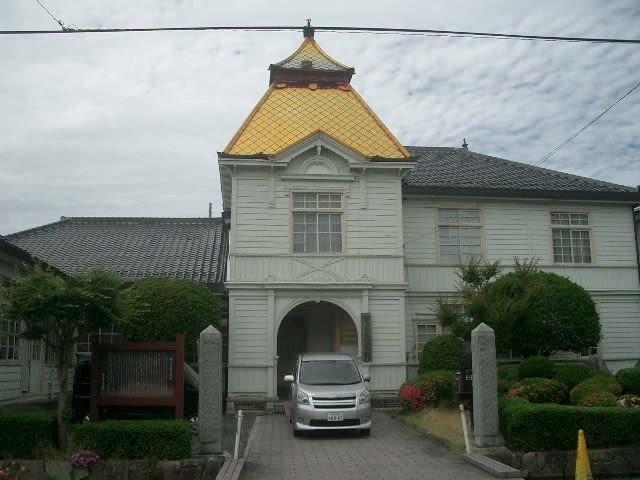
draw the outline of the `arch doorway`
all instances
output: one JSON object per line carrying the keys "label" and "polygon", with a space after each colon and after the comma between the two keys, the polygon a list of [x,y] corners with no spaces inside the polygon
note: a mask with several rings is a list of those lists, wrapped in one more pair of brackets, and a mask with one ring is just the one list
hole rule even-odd
{"label": "arch doorway", "polygon": [[335,352],[348,353],[357,358],[358,352],[358,333],[356,325],[346,311],[333,303],[322,302],[307,302],[297,306],[285,316],[280,325],[277,337],[277,353],[278,357],[277,386],[278,398],[283,399],[288,398],[289,386],[284,383],[283,376],[292,372],[297,353],[310,352]]}

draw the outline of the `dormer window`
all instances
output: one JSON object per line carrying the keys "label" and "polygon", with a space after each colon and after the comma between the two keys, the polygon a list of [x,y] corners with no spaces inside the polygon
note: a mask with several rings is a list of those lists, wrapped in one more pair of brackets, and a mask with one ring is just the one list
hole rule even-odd
{"label": "dormer window", "polygon": [[342,253],[342,220],[343,216],[342,193],[318,192],[300,192],[292,194],[292,253]]}

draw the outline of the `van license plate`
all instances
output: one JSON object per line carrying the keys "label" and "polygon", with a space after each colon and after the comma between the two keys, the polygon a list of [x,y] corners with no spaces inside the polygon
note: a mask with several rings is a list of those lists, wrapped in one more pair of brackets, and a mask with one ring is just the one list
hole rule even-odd
{"label": "van license plate", "polygon": [[343,421],[343,413],[329,413],[328,416],[328,421]]}

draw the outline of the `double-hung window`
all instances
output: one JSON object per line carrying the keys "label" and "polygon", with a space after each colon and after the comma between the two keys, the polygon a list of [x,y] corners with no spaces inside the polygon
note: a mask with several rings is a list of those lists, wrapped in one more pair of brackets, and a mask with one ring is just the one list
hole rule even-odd
{"label": "double-hung window", "polygon": [[416,360],[420,360],[423,350],[426,344],[438,336],[438,325],[435,323],[415,323],[415,338],[416,356]]}
{"label": "double-hung window", "polygon": [[19,360],[20,350],[20,339],[21,323],[17,321],[4,319],[0,318],[0,361],[12,361]]}
{"label": "double-hung window", "polygon": [[589,217],[588,213],[556,212],[551,212],[551,220],[553,253],[554,263],[572,263],[576,264],[591,263],[592,259],[591,250],[591,239]]}
{"label": "double-hung window", "polygon": [[442,208],[438,210],[439,232],[439,255],[441,263],[450,264],[459,264],[466,263],[473,258],[482,258],[481,223],[480,209],[464,209]]}
{"label": "double-hung window", "polygon": [[337,253],[342,252],[342,228],[343,206],[342,195],[338,193],[301,192],[292,194],[292,252],[297,253]]}

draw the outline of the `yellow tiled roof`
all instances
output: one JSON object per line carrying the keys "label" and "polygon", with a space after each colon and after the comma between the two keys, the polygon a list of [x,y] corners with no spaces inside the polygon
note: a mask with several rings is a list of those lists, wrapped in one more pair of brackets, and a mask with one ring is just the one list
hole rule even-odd
{"label": "yellow tiled roof", "polygon": [[269,89],[226,148],[225,153],[235,155],[251,155],[264,154],[270,156],[277,155],[315,134],[321,132],[366,158],[379,157],[396,159],[409,158],[409,154],[349,84],[327,88],[321,88],[314,84],[304,87],[274,84]]}
{"label": "yellow tiled roof", "polygon": [[225,149],[225,153],[232,155],[261,155],[274,156],[280,154],[314,134],[323,133],[365,158],[381,157],[391,159],[405,159],[410,155],[351,86],[349,82],[354,70],[334,60],[321,50],[313,38],[313,30],[305,30],[305,37],[301,46],[290,56],[280,62],[270,66],[271,74],[271,86]]}

